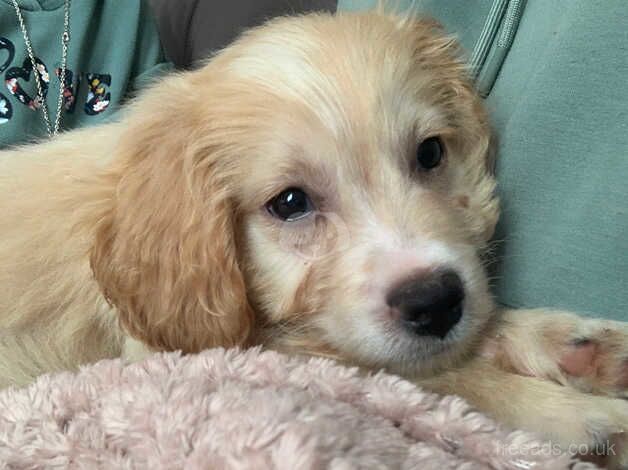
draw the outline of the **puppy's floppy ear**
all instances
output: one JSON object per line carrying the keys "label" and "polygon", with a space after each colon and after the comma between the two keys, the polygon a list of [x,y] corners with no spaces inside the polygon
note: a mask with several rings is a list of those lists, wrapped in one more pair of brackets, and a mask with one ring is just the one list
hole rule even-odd
{"label": "puppy's floppy ear", "polygon": [[118,310],[121,323],[130,334],[153,348],[194,352],[208,347],[240,345],[247,340],[253,317],[247,298],[244,281],[237,258],[238,250],[234,233],[237,222],[237,211],[229,188],[236,171],[221,145],[219,131],[211,128],[209,111],[198,103],[193,87],[185,77],[173,77],[152,90],[133,107],[127,120],[113,165],[102,178],[108,190],[106,205],[97,222],[91,256],[92,270],[105,296]]}

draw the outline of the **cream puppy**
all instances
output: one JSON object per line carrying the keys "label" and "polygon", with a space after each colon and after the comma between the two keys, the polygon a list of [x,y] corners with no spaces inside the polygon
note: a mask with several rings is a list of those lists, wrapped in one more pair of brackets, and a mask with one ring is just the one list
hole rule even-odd
{"label": "cream puppy", "polygon": [[456,45],[431,22],[374,12],[365,14],[315,15],[278,19],[249,32],[196,71],[168,77],[135,100],[119,123],[66,133],[52,141],[0,153],[0,377],[2,384],[25,384],[41,373],[75,368],[80,364],[114,356],[137,358],[149,351],[179,349],[189,353],[210,347],[261,344],[287,353],[324,355],[369,369],[386,368],[442,393],[457,393],[508,425],[538,431],[564,445],[602,443],[628,428],[628,350],[626,325],[543,311],[502,312],[492,301],[482,260],[498,216],[490,148],[491,136],[485,110],[468,79]]}

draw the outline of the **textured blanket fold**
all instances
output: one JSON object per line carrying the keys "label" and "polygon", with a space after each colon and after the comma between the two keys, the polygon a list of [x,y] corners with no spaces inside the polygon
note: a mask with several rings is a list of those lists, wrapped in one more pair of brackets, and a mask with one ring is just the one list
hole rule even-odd
{"label": "textured blanket fold", "polygon": [[366,377],[328,360],[291,358],[273,352],[224,350],[218,349],[183,357],[176,353],[157,354],[140,363],[128,365],[119,360],[103,361],[77,372],[42,377],[28,388],[0,391],[0,468],[13,469],[65,468],[160,469],[360,469],[586,469],[594,466],[573,461],[524,432],[508,432],[455,397],[440,397],[424,392],[400,378],[382,373]]}

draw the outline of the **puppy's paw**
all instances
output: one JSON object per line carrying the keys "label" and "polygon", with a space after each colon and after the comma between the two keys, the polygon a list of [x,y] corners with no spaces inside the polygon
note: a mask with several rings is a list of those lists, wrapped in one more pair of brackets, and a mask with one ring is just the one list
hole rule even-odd
{"label": "puppy's paw", "polygon": [[565,385],[569,384],[579,390],[585,392],[621,398],[628,398],[628,323],[586,318],[569,313],[540,310],[512,310],[506,312],[493,337],[487,344],[484,355],[490,355],[500,367],[517,373],[551,380]]}
{"label": "puppy's paw", "polygon": [[584,460],[591,460],[606,468],[616,470],[627,470],[628,456],[628,402],[621,399],[598,396],[574,391],[570,388],[564,389],[572,391],[577,395],[569,393],[565,395],[563,403],[569,403],[566,409],[560,410],[556,408],[558,412],[550,422],[545,422],[543,428],[555,432],[554,437],[559,440],[565,451]]}

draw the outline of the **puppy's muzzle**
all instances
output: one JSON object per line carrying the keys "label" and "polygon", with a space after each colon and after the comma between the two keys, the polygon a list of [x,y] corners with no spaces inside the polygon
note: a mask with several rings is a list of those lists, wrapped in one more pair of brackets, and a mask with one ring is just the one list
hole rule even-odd
{"label": "puppy's muzzle", "polygon": [[463,283],[458,274],[451,270],[436,270],[415,275],[396,285],[389,293],[386,299],[388,306],[397,311],[402,325],[408,330],[419,336],[433,336],[443,339],[447,334],[461,319],[463,312],[463,303],[465,295]]}

